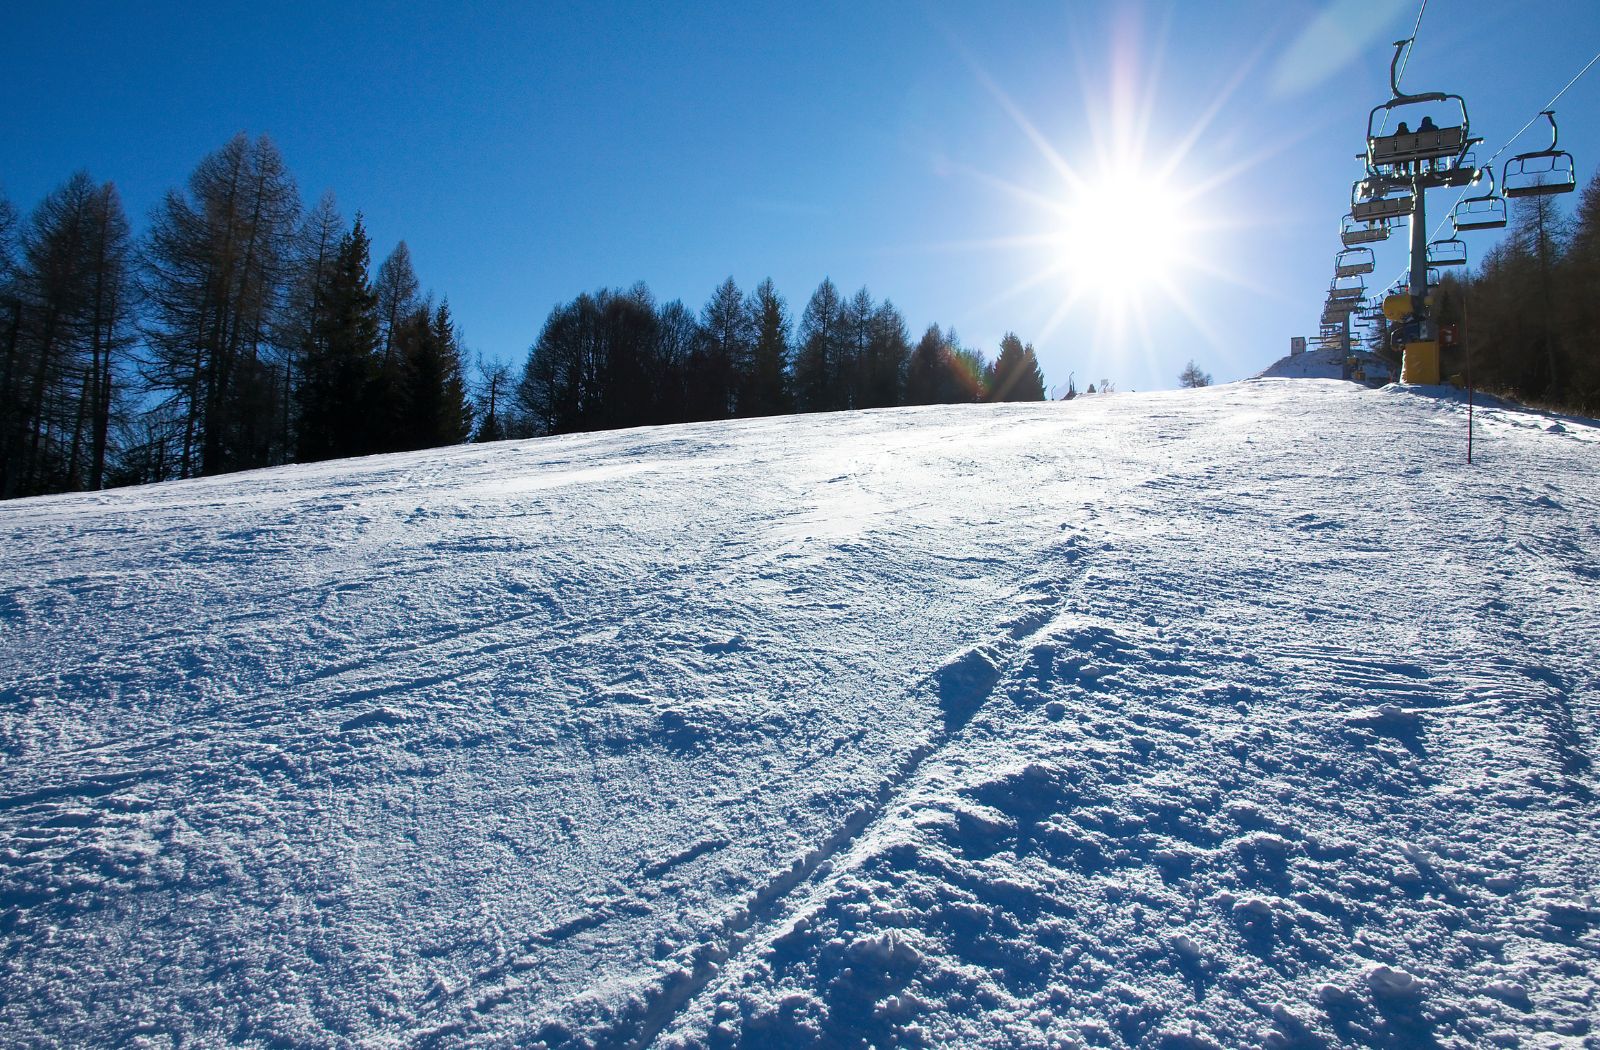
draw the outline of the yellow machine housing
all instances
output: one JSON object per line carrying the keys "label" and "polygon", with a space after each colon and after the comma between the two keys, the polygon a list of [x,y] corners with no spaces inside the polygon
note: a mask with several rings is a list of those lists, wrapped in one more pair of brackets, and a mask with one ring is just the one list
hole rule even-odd
{"label": "yellow machine housing", "polygon": [[[1412,298],[1408,291],[1385,296],[1382,306],[1382,311],[1385,317],[1392,323],[1400,323],[1410,319],[1412,312]],[[1429,293],[1424,298],[1424,309],[1431,307],[1434,298],[1430,289]]]}
{"label": "yellow machine housing", "polygon": [[1407,342],[1404,347],[1401,379],[1402,383],[1420,385],[1437,385],[1440,381],[1440,356],[1438,341]]}

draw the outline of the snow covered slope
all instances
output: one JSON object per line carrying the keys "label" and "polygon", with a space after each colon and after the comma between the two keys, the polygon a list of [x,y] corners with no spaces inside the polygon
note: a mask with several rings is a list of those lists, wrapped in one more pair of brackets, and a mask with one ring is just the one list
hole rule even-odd
{"label": "snow covered slope", "polygon": [[506,1045],[1594,1046],[1600,977],[1595,755],[1600,712],[1600,429],[1502,409],[1479,411],[1478,466],[1464,465],[1464,407],[1451,400],[1334,382],[1265,380],[1207,389],[1032,405],[913,409],[641,430],[387,456],[0,507],[0,1040],[7,1044]]}
{"label": "snow covered slope", "polygon": [[[1344,353],[1341,349],[1317,347],[1300,354],[1292,354],[1281,358],[1254,378],[1287,378],[1340,379],[1343,374]],[[1391,379],[1390,366],[1376,355],[1358,348],[1351,354],[1359,359],[1370,381],[1375,384]]]}

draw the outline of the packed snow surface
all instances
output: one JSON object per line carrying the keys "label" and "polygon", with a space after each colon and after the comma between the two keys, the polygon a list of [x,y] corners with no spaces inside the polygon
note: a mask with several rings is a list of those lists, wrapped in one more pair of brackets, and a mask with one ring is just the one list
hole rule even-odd
{"label": "packed snow surface", "polygon": [[0,1041],[8,1045],[1031,1046],[1594,1046],[1600,1037],[1600,911],[1594,757],[1600,720],[1600,431],[1586,421],[1479,408],[1475,466],[1465,464],[1466,406],[1442,392],[1265,379],[1203,390],[1028,405],[909,409],[637,430],[388,456],[0,505]]}
{"label": "packed snow surface", "polygon": [[1374,385],[1391,377],[1391,368],[1384,360],[1373,353],[1357,348],[1348,356],[1341,348],[1315,347],[1302,353],[1285,356],[1261,372],[1256,378],[1292,378],[1339,379],[1343,377],[1344,363],[1347,356],[1355,357],[1368,378]]}

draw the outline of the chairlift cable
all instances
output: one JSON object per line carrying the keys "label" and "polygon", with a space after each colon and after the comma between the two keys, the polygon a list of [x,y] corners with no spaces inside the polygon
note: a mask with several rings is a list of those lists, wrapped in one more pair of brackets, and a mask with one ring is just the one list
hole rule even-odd
{"label": "chairlift cable", "polygon": [[1555,103],[1585,74],[1600,61],[1600,51],[1595,56],[1548,102],[1538,111],[1489,158],[1490,164],[1501,155],[1525,132],[1547,111],[1554,109]]}
{"label": "chairlift cable", "polygon": [[[1402,59],[1395,82],[1397,84],[1403,79],[1404,73],[1415,44],[1417,34],[1428,0],[1422,0],[1410,36],[1410,42]],[[1379,128],[1380,135],[1386,129],[1388,116],[1386,112]]]}

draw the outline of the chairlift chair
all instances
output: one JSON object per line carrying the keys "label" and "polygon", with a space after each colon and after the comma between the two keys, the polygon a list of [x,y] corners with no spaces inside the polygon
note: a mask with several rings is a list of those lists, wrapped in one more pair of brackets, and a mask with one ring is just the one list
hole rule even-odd
{"label": "chairlift chair", "polygon": [[1339,301],[1329,300],[1324,303],[1321,317],[1324,324],[1342,326],[1345,318],[1355,312],[1351,303]]}
{"label": "chairlift chair", "polygon": [[1451,219],[1454,230],[1458,233],[1463,231],[1504,228],[1507,224],[1507,212],[1505,198],[1495,193],[1494,169],[1491,165],[1480,170],[1488,176],[1489,188],[1484,194],[1461,198],[1451,210]]}
{"label": "chairlift chair", "polygon": [[1501,182],[1503,195],[1508,198],[1552,194],[1573,191],[1576,185],[1574,160],[1570,154],[1557,148],[1558,132],[1553,112],[1548,110],[1541,113],[1551,124],[1551,144],[1547,149],[1515,155],[1505,163]]}
{"label": "chairlift chair", "polygon": [[[1457,167],[1470,144],[1469,120],[1464,100],[1460,95],[1438,92],[1407,94],[1400,91],[1397,82],[1397,65],[1409,40],[1396,41],[1390,72],[1391,99],[1373,108],[1369,115],[1367,164],[1370,171],[1376,173],[1410,165],[1449,159],[1455,161],[1450,167]],[[1407,128],[1403,120],[1397,120],[1393,132],[1380,133],[1380,124],[1387,128],[1389,118],[1411,112],[1423,116],[1423,108],[1451,103],[1459,113],[1459,123],[1434,127],[1429,119],[1427,127]]]}
{"label": "chairlift chair", "polygon": [[1330,302],[1348,302],[1353,310],[1366,295],[1365,282],[1358,276],[1336,276],[1330,284],[1328,298]]}
{"label": "chairlift chair", "polygon": [[1430,289],[1438,287],[1442,280],[1442,271],[1436,267],[1428,266],[1425,270],[1425,275],[1426,287]]}
{"label": "chairlift chair", "polygon": [[1335,273],[1337,277],[1348,277],[1364,275],[1373,272],[1375,268],[1375,258],[1371,248],[1354,247],[1338,252],[1335,262]]}
{"label": "chairlift chair", "polygon": [[1366,244],[1380,242],[1388,239],[1390,232],[1388,224],[1383,222],[1371,223],[1358,223],[1352,215],[1346,215],[1341,222],[1341,242],[1346,248]]}
{"label": "chairlift chair", "polygon": [[1448,238],[1431,242],[1426,249],[1426,261],[1429,267],[1447,267],[1466,266],[1468,259],[1466,243],[1458,238]]}
{"label": "chairlift chair", "polygon": [[1414,202],[1410,189],[1384,179],[1358,181],[1352,188],[1350,216],[1354,219],[1363,222],[1384,221],[1412,214]]}

